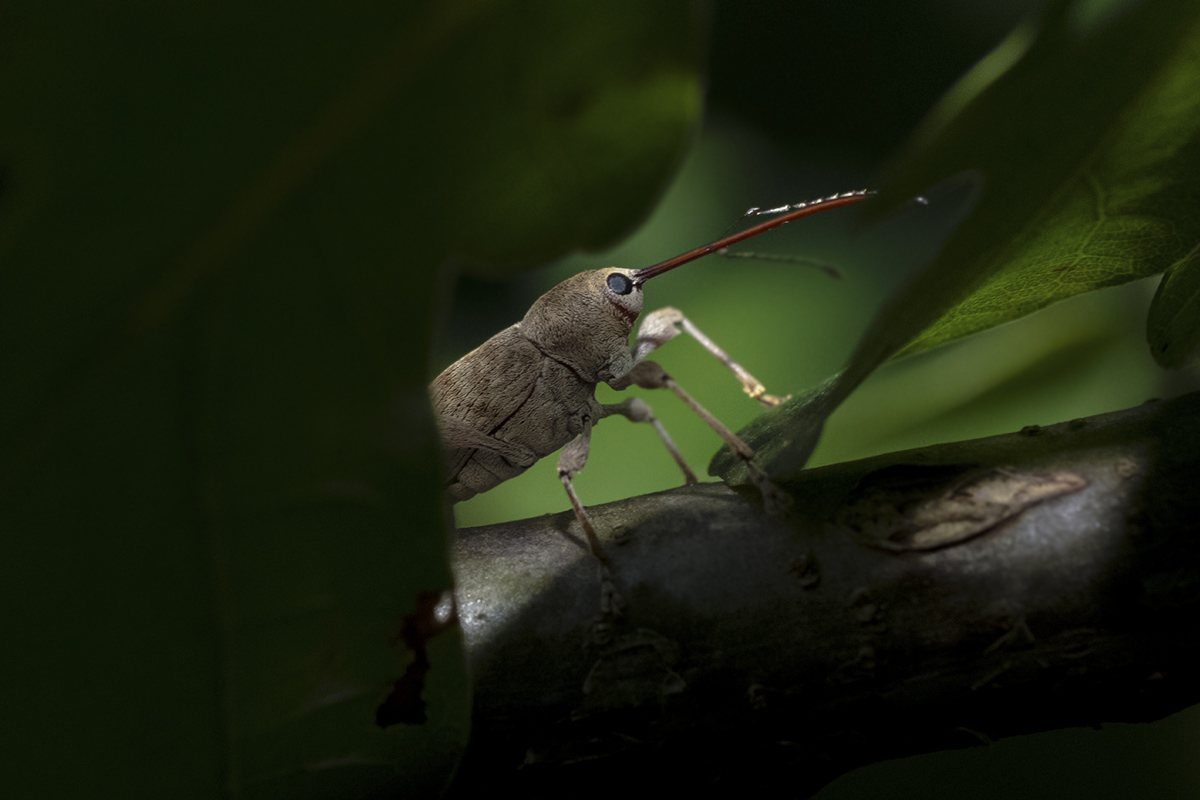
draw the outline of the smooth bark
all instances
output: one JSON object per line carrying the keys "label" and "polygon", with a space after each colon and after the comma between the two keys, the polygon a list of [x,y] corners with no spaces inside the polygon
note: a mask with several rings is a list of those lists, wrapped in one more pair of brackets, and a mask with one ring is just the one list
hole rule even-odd
{"label": "smooth bark", "polygon": [[995,437],[923,448],[809,471],[786,488],[796,502],[787,516],[766,516],[752,491],[705,483],[589,509],[612,559],[612,578],[625,606],[620,618],[600,620],[597,562],[588,555],[571,513],[460,531],[456,552],[459,612],[475,687],[474,733],[454,791],[462,796],[502,787],[574,793],[731,788],[806,796],[847,770],[876,761],[1061,727],[1156,719],[1200,699],[1200,396],[1191,395],[1119,412]]}

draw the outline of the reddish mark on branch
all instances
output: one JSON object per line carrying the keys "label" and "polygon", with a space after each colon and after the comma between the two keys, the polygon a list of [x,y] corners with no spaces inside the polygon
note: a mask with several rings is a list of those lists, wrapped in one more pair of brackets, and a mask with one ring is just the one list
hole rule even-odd
{"label": "reddish mark on branch", "polygon": [[412,659],[402,676],[391,684],[392,688],[386,699],[376,708],[376,724],[383,729],[396,724],[423,724],[427,720],[424,697],[425,679],[430,667],[426,646],[429,640],[457,622],[452,593],[445,591],[423,591],[418,593],[415,612],[403,618],[399,629],[391,639],[390,644],[403,643],[412,653]]}

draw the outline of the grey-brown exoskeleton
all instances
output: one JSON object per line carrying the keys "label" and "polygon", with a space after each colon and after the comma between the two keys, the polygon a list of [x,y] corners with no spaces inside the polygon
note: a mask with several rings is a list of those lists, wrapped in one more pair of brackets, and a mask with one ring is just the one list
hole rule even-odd
{"label": "grey-brown exoskeleton", "polygon": [[573,487],[572,478],[586,463],[593,425],[614,414],[652,424],[691,484],[697,480],[646,403],[636,397],[617,404],[600,404],[594,397],[595,386],[602,382],[619,391],[631,386],[670,389],[703,418],[745,463],[769,510],[780,508],[787,499],[753,463],[753,451],[681,389],[658,364],[644,357],[680,332],[689,333],[736,374],[748,395],[768,407],[781,402],[674,308],[664,308],[646,315],[631,349],[628,339],[643,306],[642,283],[670,269],[807,215],[860,202],[872,193],[860,190],[778,209],[751,209],[747,214],[777,214],[772,219],[645,269],[606,268],[585,272],[563,281],[538,299],[521,321],[505,329],[444,370],[429,387],[446,457],[446,491],[454,501],[465,500],[523,472],[538,460],[562,448],[557,471],[594,555],[603,562],[608,561],[599,539]]}

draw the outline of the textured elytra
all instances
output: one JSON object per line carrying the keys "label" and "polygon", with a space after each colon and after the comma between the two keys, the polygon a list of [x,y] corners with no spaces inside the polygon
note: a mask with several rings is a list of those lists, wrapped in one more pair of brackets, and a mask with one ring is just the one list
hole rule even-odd
{"label": "textured elytra", "polygon": [[443,371],[430,386],[435,414],[441,424],[446,464],[446,488],[453,500],[465,500],[519,474],[541,458],[554,453],[605,415],[594,395],[596,383],[618,381],[634,366],[628,338],[643,304],[640,286],[621,296],[608,286],[608,277],[615,274],[630,279],[630,271],[610,268],[581,273],[556,285],[536,301],[521,321],[502,331]]}

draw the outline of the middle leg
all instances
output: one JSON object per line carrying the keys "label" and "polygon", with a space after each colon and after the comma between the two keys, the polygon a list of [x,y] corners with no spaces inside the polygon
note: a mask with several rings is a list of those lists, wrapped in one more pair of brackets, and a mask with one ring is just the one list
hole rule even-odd
{"label": "middle leg", "polygon": [[618,404],[606,404],[602,405],[605,417],[619,414],[634,422],[649,423],[654,429],[684,475],[686,485],[698,483],[697,477],[683,458],[675,444],[666,430],[654,415],[650,406],[638,397],[631,397]]}
{"label": "middle leg", "polygon": [[646,389],[668,389],[682,401],[714,431],[744,463],[751,479],[762,495],[765,509],[770,513],[781,513],[791,505],[791,497],[777,487],[755,463],[753,449],[678,385],[656,361],[642,360],[621,380],[624,385],[634,384]]}

